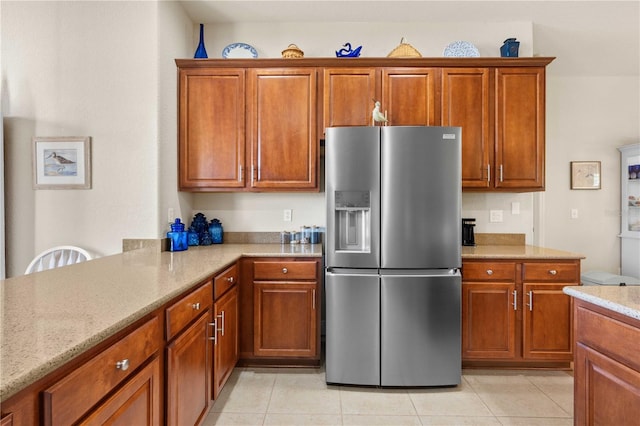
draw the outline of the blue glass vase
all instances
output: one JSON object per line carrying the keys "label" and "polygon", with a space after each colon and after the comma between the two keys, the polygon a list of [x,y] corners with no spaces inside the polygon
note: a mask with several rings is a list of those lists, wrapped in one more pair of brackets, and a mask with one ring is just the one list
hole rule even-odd
{"label": "blue glass vase", "polygon": [[200,30],[199,43],[195,52],[194,57],[195,58],[208,58],[204,42],[204,25],[200,23]]}

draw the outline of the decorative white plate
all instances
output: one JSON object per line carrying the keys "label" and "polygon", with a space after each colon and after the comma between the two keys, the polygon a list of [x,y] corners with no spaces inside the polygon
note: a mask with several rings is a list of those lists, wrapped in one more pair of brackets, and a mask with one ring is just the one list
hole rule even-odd
{"label": "decorative white plate", "polygon": [[255,48],[247,44],[243,43],[234,43],[225,47],[222,52],[222,58],[257,58],[258,56],[257,52]]}
{"label": "decorative white plate", "polygon": [[451,43],[445,48],[443,52],[443,56],[448,57],[479,57],[480,55],[478,50],[472,43],[465,41],[456,41]]}

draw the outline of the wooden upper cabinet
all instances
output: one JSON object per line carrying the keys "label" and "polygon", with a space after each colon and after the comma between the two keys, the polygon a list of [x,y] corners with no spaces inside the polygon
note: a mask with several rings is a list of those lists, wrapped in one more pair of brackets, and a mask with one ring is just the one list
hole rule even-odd
{"label": "wooden upper cabinet", "polygon": [[439,70],[435,68],[415,68],[404,67],[400,68],[382,68],[382,95],[381,99],[382,111],[387,111],[388,124],[396,126],[431,126],[437,124],[436,103],[436,83]]}
{"label": "wooden upper cabinet", "polygon": [[275,189],[292,190],[304,190],[317,189],[318,150],[319,140],[316,134],[317,100],[317,81],[315,68],[284,68],[280,69],[252,69],[248,71],[248,137],[250,141],[251,157],[250,187],[255,190]]}
{"label": "wooden upper cabinet", "polygon": [[373,100],[379,98],[376,80],[376,68],[325,68],[323,79],[323,128],[345,126],[368,126],[372,125],[371,113],[374,106]]}
{"label": "wooden upper cabinet", "polygon": [[497,170],[496,188],[511,190],[544,190],[545,180],[545,71],[544,67],[526,67],[524,68],[497,68],[495,77],[496,87],[496,111],[495,124],[496,138],[495,159]]}
{"label": "wooden upper cabinet", "polygon": [[190,191],[209,190],[217,188],[244,188],[243,170],[245,159],[245,70],[234,68],[187,68],[179,70],[179,189]]}
{"label": "wooden upper cabinet", "polygon": [[441,113],[443,126],[462,126],[462,182],[463,188],[477,188],[486,189],[491,187],[490,176],[493,159],[493,128],[490,124],[492,115],[491,105],[490,76],[491,72],[489,68],[444,68],[442,72],[442,98]]}

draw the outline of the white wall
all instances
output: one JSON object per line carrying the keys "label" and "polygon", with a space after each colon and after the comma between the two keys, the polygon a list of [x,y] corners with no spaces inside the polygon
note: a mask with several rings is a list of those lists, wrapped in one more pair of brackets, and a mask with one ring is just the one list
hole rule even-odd
{"label": "white wall", "polygon": [[[2,100],[4,108],[8,276],[20,274],[36,252],[60,243],[78,244],[105,255],[120,252],[122,238],[155,238],[165,233],[168,207],[187,221],[196,210],[222,219],[227,231],[270,231],[322,223],[324,194],[192,194],[177,192],[176,70],[174,57],[191,58],[197,44],[198,16],[188,17],[180,4],[168,1],[74,2],[41,2],[1,1],[2,73]],[[601,269],[616,273],[619,264],[618,219],[619,210],[618,154],[614,147],[640,140],[639,34],[640,20],[637,2],[602,2],[532,2],[518,19],[495,18],[518,2],[474,3],[473,17],[455,22],[447,12],[447,23],[412,16],[406,21],[356,23],[262,22],[205,25],[206,45],[210,57],[218,57],[226,44],[241,41],[255,45],[261,57],[277,57],[289,43],[295,43],[309,56],[330,56],[346,41],[363,46],[363,56],[386,56],[404,37],[426,56],[439,56],[448,42],[465,38],[477,45],[483,56],[496,56],[504,38],[517,37],[521,42],[521,55],[558,56],[547,70],[547,192],[530,194],[464,194],[463,215],[478,218],[477,232],[517,232],[526,233],[528,242],[587,254],[584,269]],[[31,138],[35,136],[88,135],[93,137],[93,190],[33,190],[31,179]],[[569,186],[569,161],[586,159],[603,161],[602,191],[570,191]],[[503,209],[505,221],[501,224],[488,223],[488,210]],[[570,17],[571,23],[584,21],[582,32],[567,28],[561,17]],[[282,209],[294,209],[293,222],[282,222]],[[520,216],[511,215],[511,202],[520,202]],[[428,2],[435,16],[444,3]],[[579,219],[569,219],[570,208],[579,209]],[[339,18],[341,1],[329,3],[338,8],[331,14]]]}
{"label": "white wall", "polygon": [[[158,103],[157,4],[153,2],[4,2],[2,6],[2,85],[7,91],[5,122],[9,122],[7,135],[7,178],[8,276],[20,275],[35,253],[55,245],[66,244],[78,245],[102,255],[121,251],[123,237],[157,236],[158,174]],[[31,140],[32,136],[92,136],[92,190],[33,190],[31,174]]]}

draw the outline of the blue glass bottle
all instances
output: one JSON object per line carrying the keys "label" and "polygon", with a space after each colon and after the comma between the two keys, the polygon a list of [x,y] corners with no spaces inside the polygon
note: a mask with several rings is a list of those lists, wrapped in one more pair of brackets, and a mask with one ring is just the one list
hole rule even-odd
{"label": "blue glass bottle", "polygon": [[204,25],[200,23],[200,30],[199,43],[195,52],[194,57],[195,58],[208,58],[208,57],[204,43]]}
{"label": "blue glass bottle", "polygon": [[188,246],[187,239],[187,233],[184,229],[184,223],[181,223],[180,218],[176,218],[174,223],[170,224],[171,231],[167,232],[167,237],[169,240],[169,250],[173,252],[174,251],[180,251],[187,250]]}
{"label": "blue glass bottle", "polygon": [[210,232],[213,244],[222,244],[223,242],[223,228],[221,222],[217,219],[212,219],[211,223],[209,227],[209,232]]}

